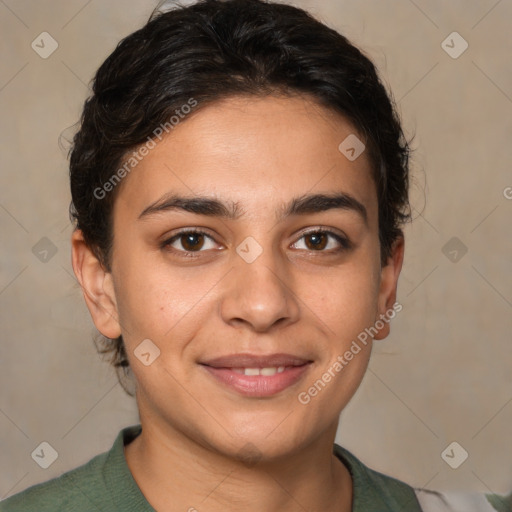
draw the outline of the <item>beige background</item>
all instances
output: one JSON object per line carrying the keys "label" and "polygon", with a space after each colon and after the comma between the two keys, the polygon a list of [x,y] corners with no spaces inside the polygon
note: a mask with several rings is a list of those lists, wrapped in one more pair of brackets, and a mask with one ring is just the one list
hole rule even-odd
{"label": "beige background", "polygon": [[[337,440],[372,467],[416,485],[437,489],[468,489],[503,493],[512,489],[512,342],[512,238],[511,234],[512,190],[512,106],[512,3],[508,1],[333,0],[321,2],[295,1],[360,45],[375,61],[397,100],[409,135],[416,132],[412,194],[416,220],[407,229],[406,260],[399,287],[399,299],[405,308],[394,320],[391,337],[375,345],[372,361],[362,386],[342,416]],[[0,236],[0,320],[1,324],[0,395],[0,497],[7,496],[78,465],[110,447],[120,427],[138,422],[134,401],[124,394],[108,364],[100,361],[92,342],[92,325],[70,266],[70,225],[67,215],[69,199],[66,154],[58,145],[58,136],[77,121],[93,73],[119,40],[145,22],[156,2],[137,0],[0,0],[0,109],[1,113]],[[31,453],[44,440],[58,451],[57,461],[44,471],[32,460]],[[42,31],[48,31],[60,46],[48,59],[42,59],[30,46]],[[440,45],[452,31],[458,31],[470,46],[458,59],[451,58]],[[451,469],[439,455],[454,440],[470,454],[458,469]],[[58,250],[45,264],[34,255],[31,248],[43,237],[49,238]],[[457,237],[469,250],[458,262],[452,262],[441,250],[452,237]]]}

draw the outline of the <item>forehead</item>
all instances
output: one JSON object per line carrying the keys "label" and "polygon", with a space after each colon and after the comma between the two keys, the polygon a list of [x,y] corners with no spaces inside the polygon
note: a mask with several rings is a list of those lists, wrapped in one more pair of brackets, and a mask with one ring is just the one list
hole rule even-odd
{"label": "forehead", "polygon": [[274,209],[278,204],[308,193],[344,192],[353,196],[367,207],[370,221],[377,214],[377,199],[375,185],[371,176],[370,161],[365,151],[357,158],[351,161],[338,147],[348,137],[359,136],[353,126],[342,116],[321,106],[306,96],[290,97],[277,96],[251,97],[232,97],[201,107],[182,119],[136,166],[124,180],[114,209],[127,215],[136,216],[149,204],[168,192],[224,198],[242,205],[244,210],[250,214]]}

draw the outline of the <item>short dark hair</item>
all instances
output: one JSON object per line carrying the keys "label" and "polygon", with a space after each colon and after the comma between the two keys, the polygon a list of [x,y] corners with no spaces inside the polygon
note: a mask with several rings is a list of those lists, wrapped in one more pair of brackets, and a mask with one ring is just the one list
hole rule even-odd
{"label": "short dark hair", "polygon": [[[381,261],[384,265],[391,253],[392,245],[402,234],[401,225],[411,218],[408,196],[410,147],[404,136],[394,103],[378,76],[374,64],[342,35],[298,7],[259,0],[200,0],[193,5],[177,7],[167,12],[155,12],[144,26],[122,40],[99,68],[94,78],[92,95],[85,101],[79,128],[70,151],[71,218],[83,233],[85,241],[107,271],[111,269],[113,204],[120,187],[105,187],[136,147],[155,138],[155,128],[165,123],[192,98],[197,102],[196,110],[221,99],[241,95],[263,96],[271,94],[290,96],[304,93],[326,108],[341,114],[351,122],[364,140],[372,166],[372,174],[377,190]],[[113,340],[104,337],[102,353],[112,353],[111,363],[118,369],[127,371],[129,366],[121,336]],[[107,194],[97,194],[98,190],[112,190]]]}

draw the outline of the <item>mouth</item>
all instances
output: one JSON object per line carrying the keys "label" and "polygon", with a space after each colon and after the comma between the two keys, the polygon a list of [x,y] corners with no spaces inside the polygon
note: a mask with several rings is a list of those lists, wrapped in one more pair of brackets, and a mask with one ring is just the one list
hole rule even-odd
{"label": "mouth", "polygon": [[262,356],[247,354],[234,354],[204,361],[199,363],[217,383],[244,396],[257,397],[270,397],[296,384],[307,372],[313,361],[288,354],[274,354]]}

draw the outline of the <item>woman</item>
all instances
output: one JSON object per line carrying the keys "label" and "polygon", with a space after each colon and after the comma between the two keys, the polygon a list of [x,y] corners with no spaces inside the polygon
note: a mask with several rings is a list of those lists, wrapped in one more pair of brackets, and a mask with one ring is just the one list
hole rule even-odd
{"label": "woman", "polygon": [[[418,511],[448,505],[448,500],[371,470],[348,451],[334,443],[339,416],[359,386],[368,364],[373,341],[387,337],[392,319],[402,308],[395,295],[405,249],[401,225],[410,218],[408,199],[408,145],[391,102],[371,62],[344,37],[295,7],[256,0],[205,1],[154,15],[144,27],[124,39],[96,72],[93,95],[87,100],[70,158],[71,212],[77,226],[72,236],[72,262],[94,323],[112,351],[114,365],[133,377],[141,424],[121,430],[111,450],[59,478],[30,488],[0,504],[0,510],[245,511]],[[481,507],[498,511],[500,497],[477,495]]]}

